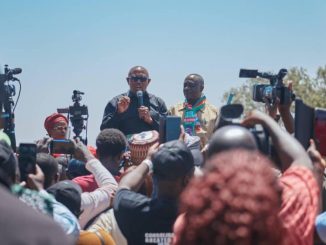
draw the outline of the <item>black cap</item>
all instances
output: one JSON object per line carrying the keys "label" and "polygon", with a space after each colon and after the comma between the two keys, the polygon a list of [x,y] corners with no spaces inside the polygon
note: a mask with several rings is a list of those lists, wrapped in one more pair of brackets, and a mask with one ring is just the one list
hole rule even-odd
{"label": "black cap", "polygon": [[69,160],[68,164],[67,173],[68,177],[71,179],[75,178],[76,177],[86,175],[90,175],[91,173],[86,169],[85,164],[85,163],[79,160],[72,158],[74,159]]}
{"label": "black cap", "polygon": [[66,180],[57,183],[51,186],[47,189],[47,192],[53,195],[57,201],[63,204],[77,217],[80,215],[81,211],[81,195],[82,191],[80,186],[72,181]]}
{"label": "black cap", "polygon": [[153,167],[153,172],[154,176],[160,179],[169,180],[175,180],[179,178],[183,177],[190,173],[194,168],[194,160],[191,152],[183,142],[177,140],[171,141],[164,144],[159,149],[152,157]]}
{"label": "black cap", "polygon": [[192,136],[186,133],[185,135],[185,139],[184,141],[186,145],[191,152],[194,159],[194,162],[195,166],[202,166],[204,162],[204,158],[203,155],[200,150],[201,145],[200,144],[200,137],[196,136]]}

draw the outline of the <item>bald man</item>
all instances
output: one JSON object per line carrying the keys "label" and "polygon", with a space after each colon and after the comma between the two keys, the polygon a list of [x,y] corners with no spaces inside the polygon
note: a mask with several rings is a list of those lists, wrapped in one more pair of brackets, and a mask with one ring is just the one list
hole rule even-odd
{"label": "bald man", "polygon": [[126,79],[129,86],[129,91],[113,98],[106,106],[100,129],[102,130],[106,128],[114,128],[118,129],[127,135],[138,133],[145,131],[154,130],[159,131],[159,120],[160,116],[166,116],[167,110],[165,103],[161,98],[147,92],[147,88],[151,80],[147,69],[141,66],[136,66],[131,68]]}
{"label": "bald man", "polygon": [[214,129],[216,119],[218,115],[218,111],[216,107],[209,103],[203,93],[204,87],[204,79],[198,74],[190,74],[185,78],[183,86],[183,91],[185,98],[184,103],[180,103],[170,108],[169,114],[181,117],[186,133],[193,135],[199,136],[201,141],[201,148],[203,148],[212,134]]}
{"label": "bald man", "polygon": [[242,126],[234,125],[229,125],[220,128],[213,134],[210,140],[208,148],[207,155],[209,157],[220,152],[237,148],[240,148],[248,150],[254,150],[252,151],[258,150],[258,147],[255,138],[251,132],[246,128]]}

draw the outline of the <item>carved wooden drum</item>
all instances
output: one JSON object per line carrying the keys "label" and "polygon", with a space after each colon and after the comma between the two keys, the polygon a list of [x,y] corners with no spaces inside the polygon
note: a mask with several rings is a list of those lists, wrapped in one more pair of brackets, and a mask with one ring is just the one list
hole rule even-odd
{"label": "carved wooden drum", "polygon": [[131,160],[134,165],[138,165],[146,158],[147,154],[149,148],[159,140],[159,134],[157,131],[153,130],[151,131],[146,131],[136,134],[135,134],[131,137],[129,141],[129,145],[131,153]]}

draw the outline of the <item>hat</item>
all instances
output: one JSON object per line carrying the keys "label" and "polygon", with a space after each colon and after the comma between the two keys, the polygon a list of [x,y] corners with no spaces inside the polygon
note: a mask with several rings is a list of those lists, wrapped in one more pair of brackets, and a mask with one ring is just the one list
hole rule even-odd
{"label": "hat", "polygon": [[86,245],[90,244],[95,245],[114,245],[116,244],[110,234],[102,229],[100,229],[94,232],[92,231],[81,231],[80,234],[79,238],[76,244],[79,245]]}
{"label": "hat", "polygon": [[53,113],[53,114],[49,116],[45,119],[44,126],[48,133],[49,133],[50,130],[53,129],[55,123],[63,121],[67,123],[68,125],[68,120],[64,115],[57,113]]}
{"label": "hat", "polygon": [[175,180],[179,178],[183,177],[189,173],[194,167],[194,159],[190,151],[184,143],[178,140],[174,140],[166,143],[162,145],[157,152],[153,154],[152,158],[153,166],[153,174],[160,179],[171,180]]}
{"label": "hat", "polygon": [[196,136],[192,136],[187,133],[185,133],[185,137],[184,141],[187,147],[191,150],[196,149],[200,150],[201,144],[200,145],[201,141],[200,143],[200,137]]}
{"label": "hat", "polygon": [[201,167],[202,166],[204,162],[204,158],[202,152],[198,149],[191,149],[191,153],[193,157],[194,161],[194,165],[197,166]]}
{"label": "hat", "polygon": [[51,186],[47,189],[47,192],[53,195],[57,201],[63,204],[77,217],[80,215],[81,211],[81,195],[82,191],[80,186],[77,184],[73,182],[68,180],[64,180],[57,183]]}
{"label": "hat", "polygon": [[201,145],[200,144],[200,137],[196,136],[192,136],[186,133],[185,135],[185,139],[184,141],[186,145],[190,150],[193,157],[195,166],[202,166],[204,161],[203,155],[202,154],[200,150]]}

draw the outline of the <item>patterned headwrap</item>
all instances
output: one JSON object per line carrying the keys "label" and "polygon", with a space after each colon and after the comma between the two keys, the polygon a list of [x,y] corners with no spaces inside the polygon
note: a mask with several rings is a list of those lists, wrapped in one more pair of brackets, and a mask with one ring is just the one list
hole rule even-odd
{"label": "patterned headwrap", "polygon": [[55,123],[63,121],[67,123],[68,125],[68,120],[64,115],[57,113],[55,113],[49,116],[45,119],[44,126],[48,133],[49,133],[50,130],[54,128]]}

